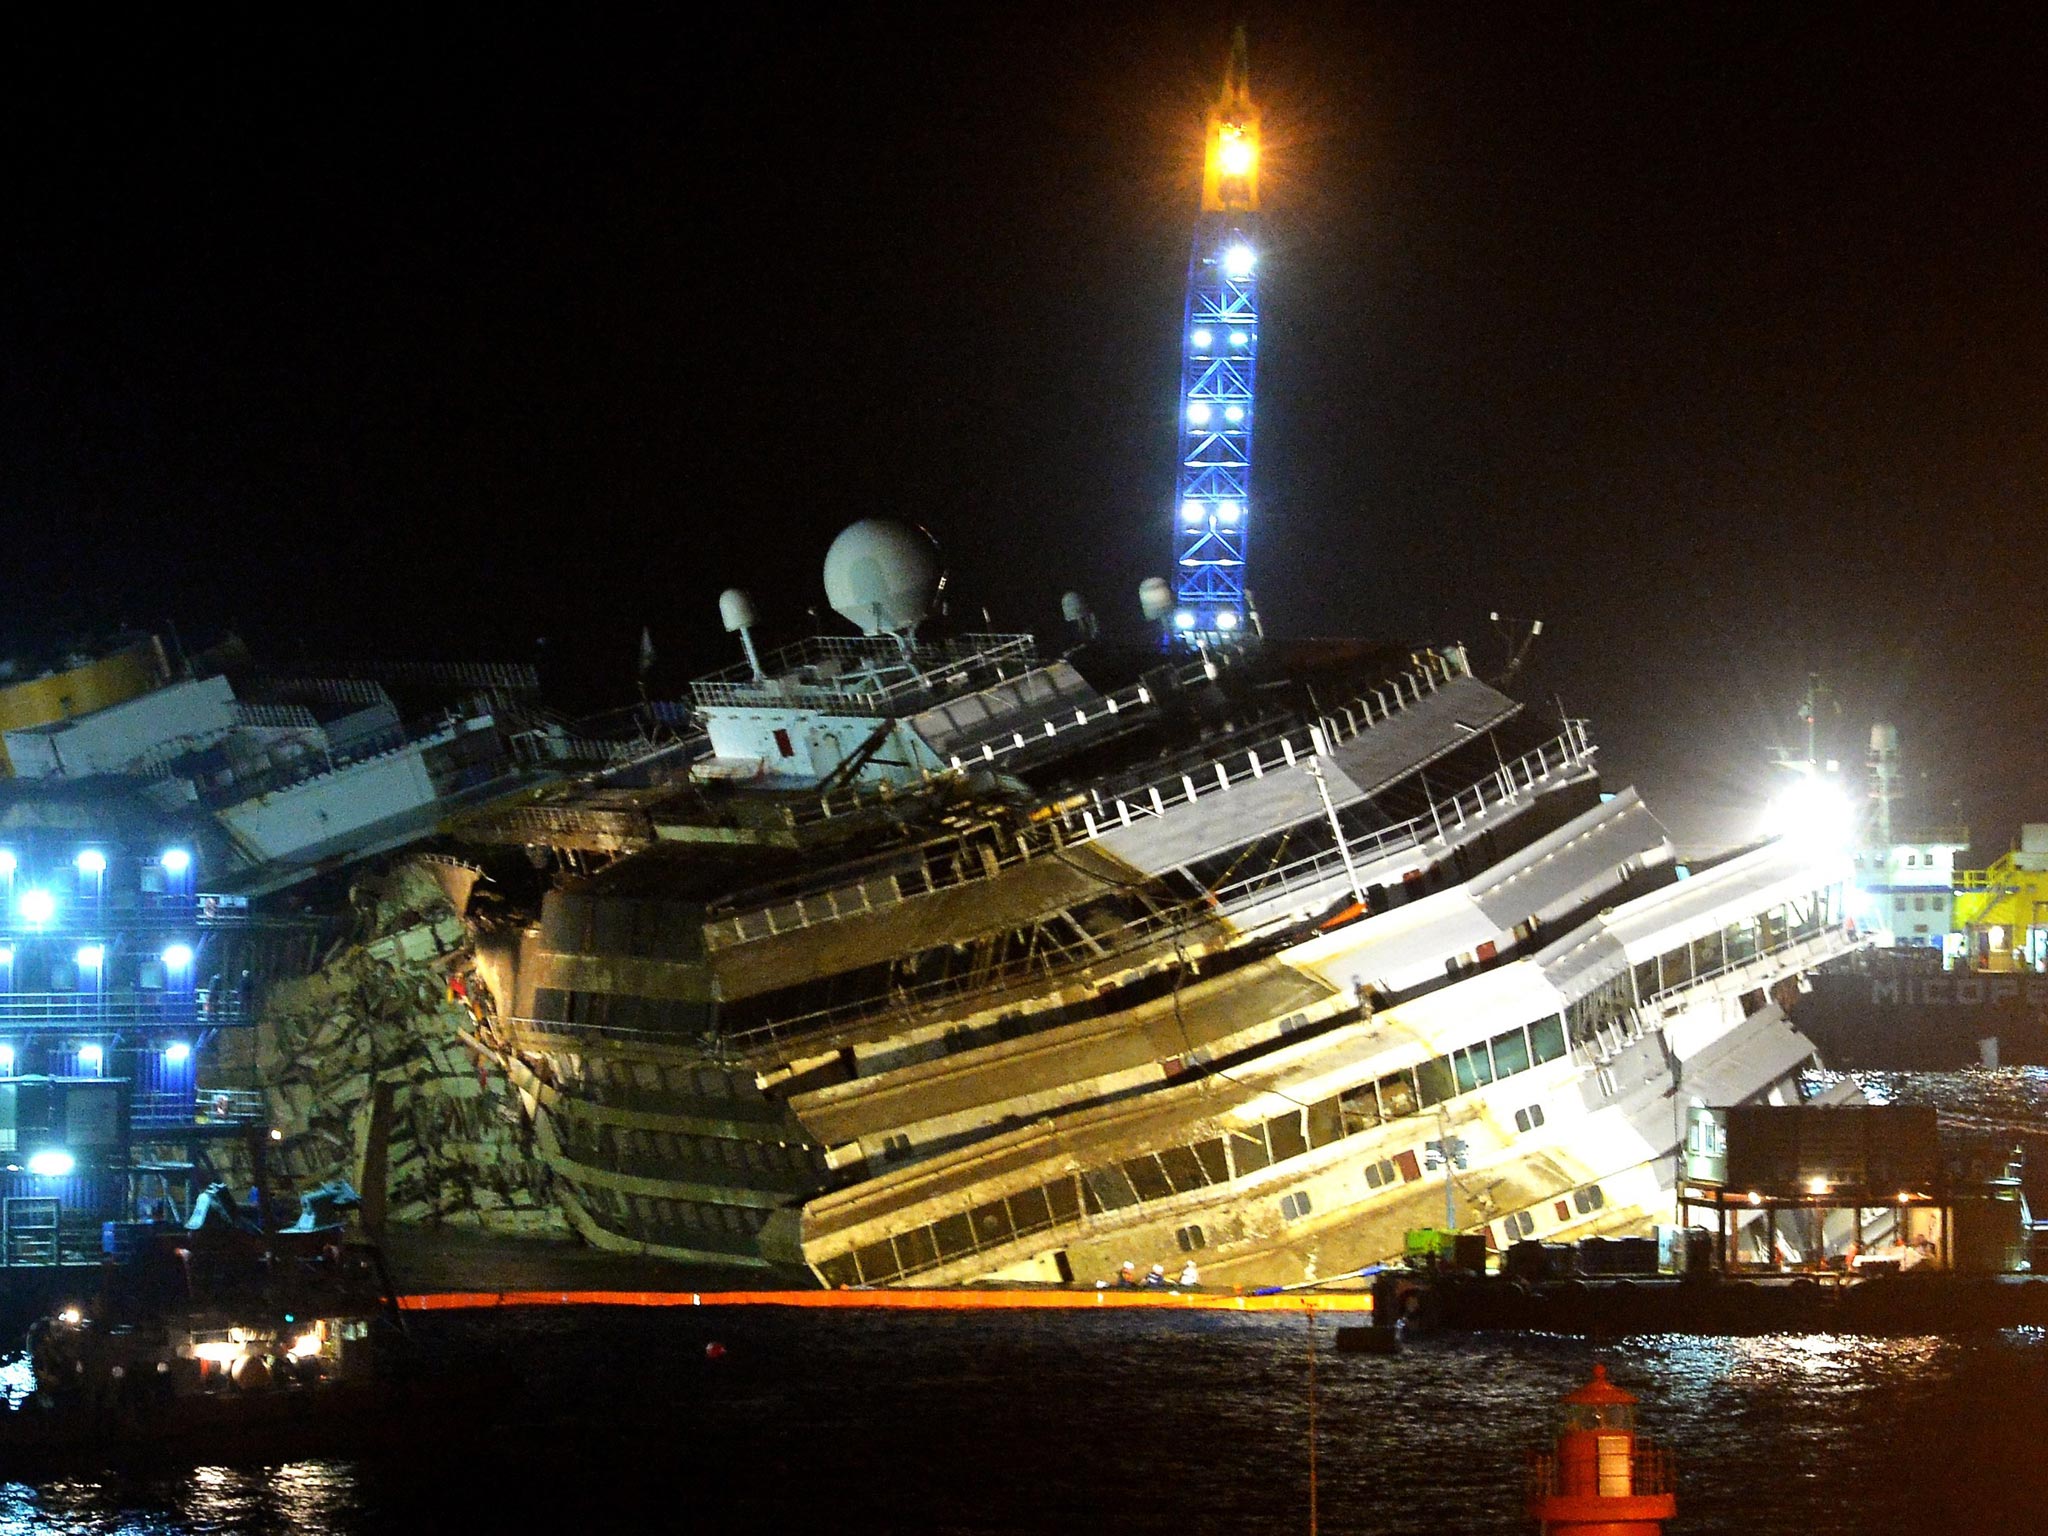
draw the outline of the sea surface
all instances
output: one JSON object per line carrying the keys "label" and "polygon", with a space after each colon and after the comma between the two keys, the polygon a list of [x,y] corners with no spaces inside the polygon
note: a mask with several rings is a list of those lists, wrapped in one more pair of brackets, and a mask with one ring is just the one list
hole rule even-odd
{"label": "sea surface", "polygon": [[[1644,1432],[1678,1453],[1681,1508],[1672,1533],[2048,1532],[2048,1333],[1970,1330],[1946,1337],[1637,1337],[1599,1346],[1563,1337],[1490,1335],[1423,1340],[1392,1359],[1334,1353],[1335,1319],[1269,1314],[1115,1312],[942,1314],[680,1309],[427,1314],[411,1325],[430,1358],[511,1368],[504,1389],[373,1457],[0,1485],[0,1533],[286,1532],[338,1536],[391,1532],[742,1532],[1175,1533],[1309,1532],[1340,1533],[1521,1533],[1523,1457],[1549,1434],[1555,1400],[1584,1380],[1596,1359],[1642,1400]],[[1997,1129],[2048,1124],[2048,1074],[2017,1072],[1872,1083],[1896,1100],[1942,1096]]]}

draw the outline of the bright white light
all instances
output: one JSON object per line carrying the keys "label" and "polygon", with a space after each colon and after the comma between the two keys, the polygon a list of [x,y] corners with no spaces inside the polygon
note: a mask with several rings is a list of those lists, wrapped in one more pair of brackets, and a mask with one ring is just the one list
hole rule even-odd
{"label": "bright white light", "polygon": [[1232,423],[1242,422],[1245,413],[1242,406],[1234,404],[1226,407],[1225,414],[1226,420]]}
{"label": "bright white light", "polygon": [[1241,131],[1233,128],[1225,128],[1223,132],[1218,152],[1219,167],[1225,176],[1242,177],[1250,173],[1255,157],[1254,147]]}
{"label": "bright white light", "polygon": [[77,1326],[83,1321],[82,1309],[75,1305],[71,1305],[64,1308],[59,1314],[60,1320],[68,1326]]}
{"label": "bright white light", "polygon": [[1198,329],[1191,333],[1190,340],[1193,346],[1199,349],[1207,349],[1212,345],[1213,341],[1212,333],[1205,329]]}
{"label": "bright white light", "polygon": [[98,969],[104,962],[104,946],[89,943],[78,948],[74,957],[76,965],[82,969]]}
{"label": "bright white light", "polygon": [[1256,257],[1252,248],[1244,244],[1238,244],[1228,248],[1224,253],[1223,262],[1227,274],[1234,278],[1242,278],[1250,275],[1255,265]]}
{"label": "bright white light", "polygon": [[1820,851],[1848,853],[1855,833],[1855,809],[1841,787],[1833,781],[1810,773],[1799,778],[1776,797],[1766,811],[1765,829],[1768,836],[1798,841]]}
{"label": "bright white light", "polygon": [[1217,515],[1220,521],[1227,525],[1236,523],[1240,515],[1241,509],[1240,504],[1233,500],[1227,500],[1217,503]]}
{"label": "bright white light", "polygon": [[1183,609],[1176,612],[1174,616],[1175,627],[1182,630],[1191,630],[1196,622],[1194,612]]}
{"label": "bright white light", "polygon": [[102,1047],[95,1043],[89,1043],[80,1047],[77,1053],[77,1059],[81,1067],[97,1073],[104,1061],[104,1052]]}
{"label": "bright white light", "polygon": [[1187,408],[1187,418],[1190,423],[1199,426],[1207,424],[1211,417],[1211,407],[1207,402],[1198,400],[1190,403]]}
{"label": "bright white light", "polygon": [[172,848],[165,851],[160,858],[161,867],[168,873],[175,875],[182,874],[189,869],[191,862],[191,853],[183,848]]}
{"label": "bright white light", "polygon": [[187,1042],[177,1041],[165,1047],[164,1058],[168,1065],[177,1066],[187,1062],[191,1055],[191,1047]]}
{"label": "bright white light", "polygon": [[75,1169],[75,1159],[71,1154],[61,1149],[46,1149],[32,1154],[28,1160],[27,1167],[32,1174],[45,1177],[65,1177]]}
{"label": "bright white light", "polygon": [[1185,521],[1190,524],[1198,524],[1203,515],[1203,508],[1200,502],[1191,499],[1184,502],[1182,508],[1182,515]]}
{"label": "bright white light", "polygon": [[14,1069],[16,1057],[14,1047],[10,1044],[0,1044],[0,1075],[11,1075]]}
{"label": "bright white light", "polygon": [[8,966],[13,963],[15,956],[14,948],[9,945],[0,945],[0,966]]}
{"label": "bright white light", "polygon": [[1249,340],[1248,333],[1240,330],[1232,332],[1229,337],[1231,345],[1241,347],[1247,345]]}
{"label": "bright white light", "polygon": [[1815,1176],[1808,1181],[1808,1189],[1811,1194],[1819,1195],[1827,1193],[1829,1188],[1829,1181],[1824,1177]]}
{"label": "bright white light", "polygon": [[182,943],[175,943],[166,947],[160,957],[167,970],[174,972],[185,970],[193,963],[194,953],[190,946]]}
{"label": "bright white light", "polygon": [[315,1330],[298,1336],[288,1348],[287,1355],[290,1359],[299,1360],[319,1353],[322,1341],[317,1326]]}
{"label": "bright white light", "polygon": [[104,874],[106,867],[106,859],[103,853],[94,849],[85,849],[76,856],[75,863],[81,875],[96,876]]}
{"label": "bright white light", "polygon": [[32,888],[22,894],[17,904],[18,913],[24,921],[35,926],[45,925],[54,918],[56,907],[55,897],[48,891],[40,888]]}
{"label": "bright white light", "polygon": [[10,878],[15,874],[17,867],[16,855],[10,850],[0,848],[0,878]]}
{"label": "bright white light", "polygon": [[210,1341],[192,1345],[192,1355],[196,1358],[216,1364],[231,1365],[242,1357],[245,1348],[241,1343]]}
{"label": "bright white light", "polygon": [[1237,625],[1237,616],[1233,611],[1224,610],[1217,613],[1215,617],[1215,627],[1220,631],[1227,632],[1235,629]]}

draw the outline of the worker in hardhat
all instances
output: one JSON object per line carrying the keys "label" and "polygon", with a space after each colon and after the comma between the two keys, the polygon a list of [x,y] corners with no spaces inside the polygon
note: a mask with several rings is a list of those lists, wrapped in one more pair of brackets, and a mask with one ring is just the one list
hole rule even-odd
{"label": "worker in hardhat", "polygon": [[1138,1284],[1138,1276],[1134,1261],[1124,1261],[1117,1276],[1117,1284],[1119,1288],[1136,1288]]}
{"label": "worker in hardhat", "polygon": [[1165,1288],[1167,1281],[1164,1265],[1160,1263],[1154,1263],[1145,1278],[1144,1285],[1148,1288]]}
{"label": "worker in hardhat", "polygon": [[1193,1289],[1200,1284],[1198,1269],[1195,1261],[1190,1257],[1185,1262],[1178,1281],[1179,1286],[1185,1289]]}

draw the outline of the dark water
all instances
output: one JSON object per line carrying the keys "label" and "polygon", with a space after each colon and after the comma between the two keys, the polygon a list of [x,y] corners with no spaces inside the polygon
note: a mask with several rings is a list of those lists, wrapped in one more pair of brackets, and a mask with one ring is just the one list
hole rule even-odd
{"label": "dark water", "polygon": [[[291,1532],[336,1536],[409,1531],[696,1532],[1220,1533],[1309,1530],[1309,1324],[1298,1316],[1134,1312],[940,1314],[677,1310],[440,1315],[414,1323],[427,1353],[445,1361],[504,1360],[519,1373],[502,1395],[461,1419],[424,1425],[405,1449],[380,1457],[0,1486],[0,1533]],[[1677,1533],[2048,1532],[2048,1334],[2024,1330],[1929,1338],[1636,1338],[1603,1348],[1545,1335],[1426,1341],[1395,1360],[1335,1355],[1326,1319],[1317,1326],[1315,1438],[1323,1533],[1520,1532],[1523,1452],[1544,1438],[1552,1405],[1599,1361],[1643,1399],[1645,1428],[1681,1458]],[[1873,1081],[1891,1099],[1941,1102],[1993,1128],[2048,1125],[2048,1073],[2016,1072]]]}
{"label": "dark water", "polygon": [[[401,1456],[10,1487],[0,1491],[0,1532],[307,1532],[637,1529],[874,1532],[1238,1532],[1308,1530],[1308,1323],[1299,1317],[1219,1314],[850,1314],[755,1311],[501,1315],[436,1323],[430,1342],[439,1352],[508,1351],[530,1363],[529,1380],[470,1426],[443,1425]],[[1920,1528],[2029,1532],[2048,1529],[2048,1336],[2016,1331],[1952,1339],[1640,1339],[1596,1352],[1580,1342],[1538,1336],[1427,1343],[1394,1360],[1334,1355],[1324,1320],[1317,1364],[1318,1497],[1323,1532],[1519,1532],[1522,1451],[1541,1437],[1548,1407],[1599,1359],[1643,1397],[1646,1427],[1681,1454],[1681,1531],[1820,1534]]]}

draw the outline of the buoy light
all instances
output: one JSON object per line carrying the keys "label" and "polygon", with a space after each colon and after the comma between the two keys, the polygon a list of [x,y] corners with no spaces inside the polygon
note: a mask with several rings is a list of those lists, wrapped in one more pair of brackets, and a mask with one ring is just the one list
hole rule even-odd
{"label": "buoy light", "polygon": [[105,855],[97,849],[86,849],[79,852],[75,859],[76,868],[83,875],[94,876],[103,875],[107,867]]}
{"label": "buoy light", "polygon": [[28,1171],[35,1175],[45,1177],[65,1177],[72,1173],[75,1167],[75,1158],[69,1153],[61,1149],[45,1149],[32,1154],[27,1162]]}

